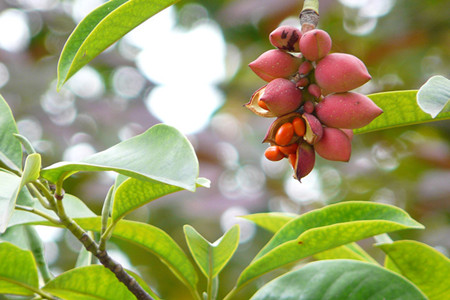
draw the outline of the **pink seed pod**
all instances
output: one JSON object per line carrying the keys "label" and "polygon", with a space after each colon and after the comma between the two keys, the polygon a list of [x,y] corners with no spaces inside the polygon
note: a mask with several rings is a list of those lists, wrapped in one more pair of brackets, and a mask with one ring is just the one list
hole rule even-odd
{"label": "pink seed pod", "polygon": [[310,61],[317,61],[322,58],[326,56],[331,50],[332,42],[330,37],[328,33],[322,30],[318,29],[314,29],[304,33],[300,40],[299,45],[300,50],[304,57]]}
{"label": "pink seed pod", "polygon": [[306,87],[309,83],[309,79],[306,77],[302,78],[300,78],[298,82],[297,81],[296,86],[301,88]]}
{"label": "pink seed pod", "polygon": [[329,160],[336,161],[341,161],[345,162],[349,161],[351,153],[351,142],[349,138],[346,133],[339,129],[335,128],[325,127],[323,130],[323,134],[322,138],[319,142],[315,144],[314,148],[319,155],[324,158]]}
{"label": "pink seed pod", "polygon": [[312,114],[314,111],[314,107],[315,107],[313,102],[311,101],[306,101],[304,104],[303,109],[304,107],[304,112],[310,114]]}
{"label": "pink seed pod", "polygon": [[354,134],[352,129],[341,129],[341,131],[342,131],[346,134],[350,141],[351,142],[353,138]]}
{"label": "pink seed pod", "polygon": [[269,82],[276,78],[287,78],[297,71],[302,59],[294,56],[281,50],[273,49],[265,52],[261,55],[254,61],[249,64],[249,66],[259,77],[268,82]]}
{"label": "pink seed pod", "polygon": [[314,166],[315,162],[315,152],[313,146],[312,146],[305,142],[301,142],[297,148],[296,159],[294,164],[295,168],[294,169],[294,178],[301,182],[301,178],[307,176],[312,170]]}
{"label": "pink seed pod", "polygon": [[267,86],[268,85],[264,85],[264,86],[255,91],[251,98],[249,102],[245,104],[246,107],[259,116],[265,117],[269,118],[276,117],[272,112],[263,108],[259,105],[260,100]]}
{"label": "pink seed pod", "polygon": [[368,82],[371,78],[370,74],[368,72],[366,67],[362,61],[353,55],[341,53],[333,53],[326,56],[317,63],[315,74],[316,81],[319,86],[330,93],[336,93],[349,91],[358,87]]}
{"label": "pink seed pod", "polygon": [[282,78],[278,78],[273,80],[267,85],[263,95],[261,96],[260,100],[264,102],[272,113],[276,116],[281,116],[287,114],[296,110],[302,103],[302,92],[297,88],[295,84],[289,80]]}
{"label": "pink seed pod", "polygon": [[322,138],[323,132],[323,127],[321,123],[318,118],[311,114],[305,113],[301,116],[305,120],[306,130],[303,139],[308,143],[312,145],[316,144]]}
{"label": "pink seed pod", "polygon": [[329,127],[338,128],[354,129],[362,127],[369,124],[369,123],[383,112],[372,100],[362,94],[351,92],[341,93],[328,95],[320,102],[316,105],[315,109],[316,115],[323,124]]}
{"label": "pink seed pod", "polygon": [[304,61],[299,67],[299,68],[298,72],[300,76],[305,76],[309,74],[313,69],[314,68],[310,61]]}
{"label": "pink seed pod", "polygon": [[314,98],[318,99],[321,95],[321,89],[318,85],[314,84],[310,84],[308,87],[308,91]]}
{"label": "pink seed pod", "polygon": [[302,35],[300,30],[295,27],[291,26],[281,26],[276,29],[269,35],[269,39],[272,45],[282,50],[293,52],[300,52],[299,45],[299,41]]}

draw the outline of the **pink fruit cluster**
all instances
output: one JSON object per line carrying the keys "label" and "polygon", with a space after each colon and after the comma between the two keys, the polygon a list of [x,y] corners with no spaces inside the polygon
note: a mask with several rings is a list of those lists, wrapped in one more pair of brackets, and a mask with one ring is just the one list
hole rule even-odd
{"label": "pink fruit cluster", "polygon": [[350,91],[364,84],[372,78],[363,62],[353,55],[341,53],[330,53],[332,42],[327,32],[319,29],[314,29],[302,34],[300,30],[291,26],[281,26],[270,34],[270,42],[277,48],[267,51],[248,65],[256,74],[268,83],[255,92],[246,106],[256,114],[265,117],[276,117],[263,140],[271,145],[265,152],[267,159],[275,161],[288,158],[294,170],[294,177],[299,180],[311,172],[315,163],[315,153],[326,159],[336,161],[349,161],[351,153],[351,142],[354,129],[365,126],[383,112],[374,102],[364,95]]}

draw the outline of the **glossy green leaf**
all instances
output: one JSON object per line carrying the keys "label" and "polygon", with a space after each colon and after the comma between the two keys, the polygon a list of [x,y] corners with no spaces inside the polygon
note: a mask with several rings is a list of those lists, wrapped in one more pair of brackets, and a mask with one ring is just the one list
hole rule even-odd
{"label": "glossy green leaf", "polygon": [[46,284],[42,289],[43,290],[63,299],[68,300],[97,300],[101,299],[108,300],[112,299],[131,300],[136,300],[135,296],[130,292],[124,284],[120,282],[110,270],[101,265],[93,265],[74,269],[73,269],[63,273]]}
{"label": "glossy green leaf", "polygon": [[[315,254],[314,258],[318,260],[333,259],[352,259],[376,263],[374,259],[358,245],[355,243],[351,243],[346,245],[341,246]],[[287,223],[299,215],[287,213],[273,212],[269,213],[261,213],[253,214],[240,217],[249,220],[253,222],[259,226],[273,233],[275,233]]]}
{"label": "glossy green leaf", "polygon": [[23,136],[19,134],[13,134],[19,141],[22,145],[25,150],[26,153],[28,154],[32,154],[37,153],[34,148],[30,141],[24,136]]}
{"label": "glossy green leaf", "polygon": [[420,88],[417,94],[417,102],[420,108],[425,112],[431,115],[432,118],[435,118],[439,113],[444,112],[450,112],[450,80],[449,80],[442,76],[433,76]]}
{"label": "glossy green leaf", "polygon": [[[94,217],[97,215],[91,211],[80,199],[74,196],[69,194],[65,194],[64,199],[64,205],[67,215],[72,218],[81,218]],[[15,225],[26,224],[36,222],[47,221],[44,218],[32,213],[24,211],[19,210],[15,210],[13,214],[9,223],[10,227]],[[52,211],[48,210],[41,205],[37,200],[35,202],[33,207],[38,210],[42,211],[54,218],[57,218],[56,214]]]}
{"label": "glossy green leaf", "polygon": [[345,245],[321,252],[313,255],[314,258],[318,260],[339,259],[349,259],[358,260],[371,263],[377,264],[376,260],[374,259],[356,243],[352,243]]}
{"label": "glossy green leaf", "polygon": [[[169,235],[159,228],[144,223],[122,220],[117,223],[113,233],[113,236],[138,245],[151,252],[157,256],[163,263],[167,265],[174,274],[191,290],[195,290],[198,280],[197,274],[192,264],[179,246]],[[101,228],[101,216],[94,218],[90,218],[74,219],[84,230],[100,232]],[[52,224],[45,223],[47,226]]]}
{"label": "glossy green leaf", "polygon": [[29,251],[21,249],[14,245],[7,242],[1,242],[0,246],[0,294],[5,293],[19,295],[27,295],[32,296],[35,292],[39,290],[38,273],[32,253]]}
{"label": "glossy green leaf", "polygon": [[190,251],[201,271],[207,278],[211,279],[217,276],[220,271],[224,268],[233,255],[237,248],[239,243],[239,226],[235,225],[228,230],[220,239],[213,243],[209,242],[204,238],[191,226],[185,224],[184,229],[185,236]]}
{"label": "glossy green leaf", "polygon": [[287,264],[294,262],[311,255],[372,236],[382,233],[398,230],[411,228],[422,229],[422,225],[413,220],[406,212],[396,207],[378,203],[354,201],[338,203],[306,213],[292,220],[280,229],[259,253],[247,268],[242,272],[237,285],[239,287],[265,273]]}
{"label": "glossy green leaf", "polygon": [[378,93],[369,95],[367,96],[371,99],[385,112],[376,118],[367,126],[354,130],[354,133],[364,133],[379,130],[402,126],[406,126],[439,120],[450,119],[450,112],[442,113],[435,118],[434,119],[420,108],[417,103],[416,98],[417,90],[413,90],[409,91],[398,91]]}
{"label": "glossy green leaf", "polygon": [[[119,175],[118,179],[120,183],[115,189],[112,214],[112,220],[115,222],[123,217],[128,213],[152,201],[172,193],[183,190],[180,187],[152,180],[143,181],[133,178],[129,178],[124,180],[123,175]],[[209,182],[209,180],[203,181],[204,179],[199,178],[201,184]],[[198,181],[197,182],[197,186],[199,186]]]}
{"label": "glossy green leaf", "polygon": [[18,132],[17,126],[9,106],[0,94],[0,161],[6,166],[12,170],[19,171],[22,169],[22,147],[19,141],[15,138],[13,134],[17,134]]}
{"label": "glossy green leaf", "polygon": [[376,245],[380,248],[388,255],[391,261],[400,272],[404,276],[412,282],[425,293],[430,300],[450,299],[450,260],[441,253],[428,245],[415,241],[403,240],[390,243]]}
{"label": "glossy green leaf", "polygon": [[271,212],[269,213],[259,213],[243,216],[240,217],[251,221],[260,227],[265,229],[273,233],[277,232],[280,228],[293,219],[299,216],[295,214],[276,212]]}
{"label": "glossy green leaf", "polygon": [[142,134],[120,143],[106,150],[93,155],[86,159],[79,162],[66,162],[58,163],[41,170],[41,176],[52,182],[56,182],[62,180],[75,173],[81,171],[114,171],[126,176],[146,181],[157,181],[185,189],[191,191],[195,191],[199,170],[198,161],[192,146],[187,139],[176,129],[167,125],[160,124],[154,126]]}
{"label": "glossy green leaf", "polygon": [[180,0],[160,0],[156,1],[140,0],[112,0],[107,2],[93,11],[80,22],[71,35],[65,45],[61,54],[58,65],[58,89],[73,75],[85,65],[111,45],[140,24],[160,11]]}
{"label": "glossy green leaf", "polygon": [[343,299],[347,300],[376,299],[402,300],[406,299],[411,300],[426,300],[426,297],[413,284],[396,274],[376,265],[352,260],[330,260],[326,261],[313,262],[300,269],[290,272],[273,280],[261,288],[250,300],[288,300],[309,299],[320,300]]}

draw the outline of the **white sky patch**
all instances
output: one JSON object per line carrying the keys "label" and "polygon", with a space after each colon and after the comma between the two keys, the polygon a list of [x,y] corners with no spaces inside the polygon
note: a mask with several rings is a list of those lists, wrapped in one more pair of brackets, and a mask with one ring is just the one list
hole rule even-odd
{"label": "white sky patch", "polygon": [[7,9],[0,13],[0,48],[12,52],[22,51],[28,46],[30,38],[30,33],[28,27],[27,21],[27,17],[25,13],[19,10],[15,9]]}
{"label": "white sky patch", "polygon": [[191,134],[201,130],[208,124],[211,116],[224,102],[224,96],[218,89],[213,86],[207,85],[184,84],[179,84],[165,85],[154,88],[149,95],[145,102],[149,111],[163,122],[167,124],[175,127],[186,134]]}

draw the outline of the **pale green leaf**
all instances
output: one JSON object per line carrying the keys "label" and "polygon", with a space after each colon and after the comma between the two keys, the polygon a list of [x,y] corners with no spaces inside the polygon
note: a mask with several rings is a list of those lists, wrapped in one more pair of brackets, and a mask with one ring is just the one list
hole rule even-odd
{"label": "pale green leaf", "polygon": [[328,300],[335,299],[356,300],[369,299],[373,300],[377,299],[402,300],[427,300],[417,287],[400,276],[376,265],[352,260],[329,260],[327,261],[313,262],[300,269],[290,272],[273,280],[261,288],[250,300],[296,300],[301,299]]}
{"label": "pale green leaf", "polygon": [[257,225],[273,233],[277,232],[280,228],[293,219],[299,216],[294,214],[277,212],[272,212],[268,213],[259,213],[243,216],[240,217],[253,222]]}
{"label": "pale green leaf", "polygon": [[349,259],[358,260],[371,263],[377,264],[377,262],[363,249],[356,243],[352,243],[345,245],[321,252],[313,255],[314,258],[318,260],[339,259]]}
{"label": "pale green leaf", "polygon": [[108,300],[115,299],[128,300],[136,300],[135,296],[130,292],[124,284],[120,282],[110,270],[101,265],[93,265],[74,269],[73,269],[63,273],[46,284],[42,289],[43,290],[63,299],[68,300],[97,300],[101,299]]}
{"label": "pale green leaf", "polygon": [[440,120],[450,119],[450,112],[441,113],[434,119],[420,108],[417,103],[416,98],[417,90],[412,90],[408,91],[396,91],[379,93],[368,95],[368,97],[374,101],[384,112],[376,118],[368,125],[358,129],[354,129],[354,133],[364,133],[379,130],[402,126],[406,126],[423,123]]}
{"label": "pale green leaf", "polygon": [[432,118],[435,118],[439,113],[444,112],[450,112],[450,80],[442,76],[437,75],[430,78],[419,90],[417,94],[417,102],[420,108],[425,112],[431,115]]}
{"label": "pale green leaf", "polygon": [[39,290],[38,273],[32,253],[27,250],[23,250],[14,245],[7,242],[0,242],[0,294],[5,293],[19,295],[27,295],[32,296],[35,292]]}
{"label": "pale green leaf", "polygon": [[19,141],[12,135],[18,133],[17,125],[16,124],[10,108],[2,96],[0,94],[0,161],[6,166],[12,170],[16,171],[20,171],[22,168],[22,147]]}
{"label": "pale green leaf", "polygon": [[63,48],[58,65],[58,89],[73,75],[85,65],[111,45],[137,26],[163,9],[179,1],[180,0],[160,0],[156,1],[140,0],[112,0],[107,2],[93,11],[80,22],[71,35]]}
{"label": "pale green leaf", "polygon": [[282,266],[323,251],[379,234],[392,231],[411,228],[422,229],[422,225],[413,220],[406,212],[396,207],[384,204],[368,202],[353,201],[335,204],[306,213],[292,220],[282,227],[257,255],[250,265],[243,271],[238,281],[238,287],[243,285],[263,274]]}
{"label": "pale green leaf", "polygon": [[167,125],[160,124],[154,126],[142,134],[120,143],[108,149],[93,155],[86,159],[79,162],[66,162],[58,163],[41,170],[41,176],[52,182],[56,182],[62,180],[75,173],[81,171],[114,171],[126,176],[146,181],[157,181],[185,189],[191,191],[195,191],[199,170],[198,161],[192,146],[186,138],[176,129]]}
{"label": "pale green leaf", "polygon": [[231,258],[238,247],[239,239],[239,226],[235,225],[231,228],[219,239],[213,243],[209,242],[204,238],[191,226],[185,224],[184,230],[187,243],[190,251],[200,269],[205,276],[206,277],[211,279],[217,276],[219,272],[223,269]]}
{"label": "pale green leaf", "polygon": [[41,158],[40,154],[36,153],[35,153],[28,155],[26,159],[24,168],[21,181],[21,188],[27,183],[38,179],[39,177],[40,170],[41,166]]}
{"label": "pale green leaf", "polygon": [[21,178],[15,175],[8,173],[4,172],[0,172],[0,233],[4,233],[8,225],[9,221],[14,211],[16,200],[19,194],[21,182]]}
{"label": "pale green leaf", "polygon": [[430,300],[450,299],[450,260],[441,253],[428,245],[415,241],[403,240],[390,243],[376,245],[385,252],[397,270],[404,276],[416,285],[427,295]]}

